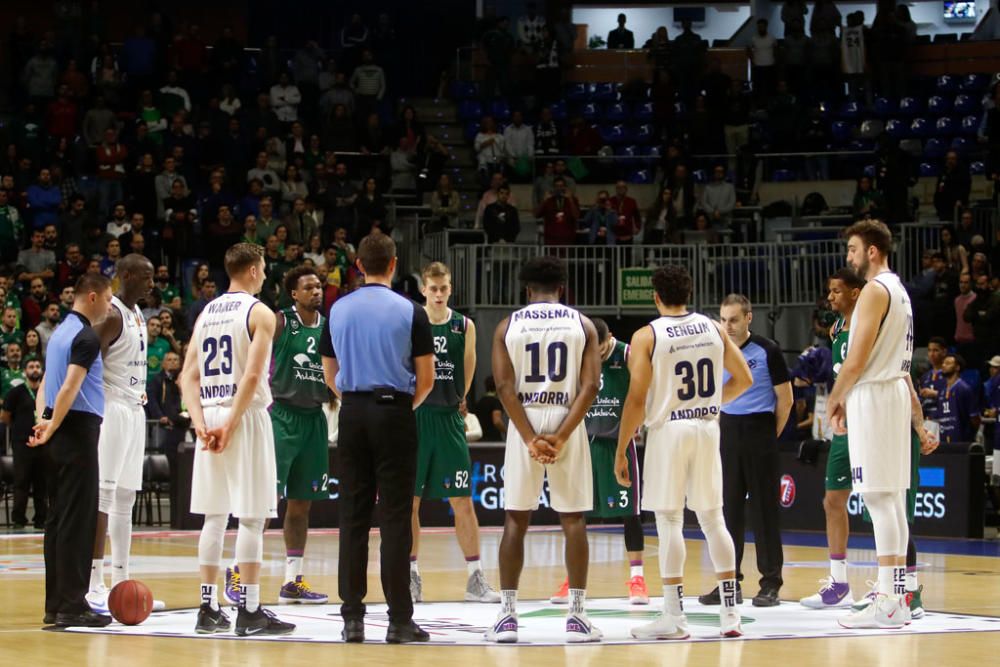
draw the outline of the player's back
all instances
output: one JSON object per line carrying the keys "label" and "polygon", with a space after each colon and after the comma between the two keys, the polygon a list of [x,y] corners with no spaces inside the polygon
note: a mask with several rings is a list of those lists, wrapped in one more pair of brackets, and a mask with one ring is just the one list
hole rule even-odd
{"label": "player's back", "polygon": [[106,393],[137,403],[141,403],[146,390],[147,371],[146,326],[140,310],[136,307],[130,310],[117,296],[112,296],[112,305],[119,313],[122,320],[122,329],[117,338],[112,342],[104,356],[104,373],[103,382]]}
{"label": "player's back", "polygon": [[702,314],[689,313],[682,316],[663,316],[649,323],[654,335],[654,342],[651,361],[652,375],[646,402],[646,426],[656,428],[668,422],[689,419],[717,419],[720,412],[722,399],[724,342],[716,324]]}
{"label": "player's back", "polygon": [[581,314],[574,309],[558,303],[534,303],[511,314],[505,336],[505,343],[515,371],[517,394],[524,407],[554,407],[569,408],[577,394],[586,338]]}
{"label": "player's back", "polygon": [[[191,342],[196,348],[200,374],[200,386],[201,402],[203,406],[229,406],[245,373],[251,340],[249,328],[250,311],[259,301],[251,295],[241,292],[225,293],[206,305],[196,323]],[[266,408],[272,399],[268,382],[263,378],[258,383],[251,407]],[[267,341],[269,358],[271,341]]]}
{"label": "player's back", "polygon": [[[870,356],[856,384],[888,381],[900,379],[909,374],[912,361],[913,337],[913,319],[911,303],[905,288],[896,274],[891,272],[883,272],[875,277],[871,282],[877,283],[888,292],[889,298],[885,314],[878,326],[878,332]],[[855,343],[855,333],[859,328],[861,312],[856,309],[849,336],[848,351]]]}

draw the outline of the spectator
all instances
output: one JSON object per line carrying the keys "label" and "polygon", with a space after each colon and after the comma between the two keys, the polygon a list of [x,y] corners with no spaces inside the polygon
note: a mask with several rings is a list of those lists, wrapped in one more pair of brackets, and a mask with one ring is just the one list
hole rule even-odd
{"label": "spectator", "polygon": [[[743,82],[737,79],[733,79],[727,92],[724,105],[723,124],[724,139],[727,153],[734,156],[738,154],[749,142],[750,100],[744,89]],[[730,158],[729,171],[736,172],[736,157]]]}
{"label": "spectator", "polygon": [[165,356],[171,349],[170,343],[161,336],[161,320],[157,317],[152,317],[147,320],[147,339],[146,343],[147,351],[147,383],[151,385],[156,377],[161,371],[163,360]]}
{"label": "spectator", "polygon": [[379,190],[377,182],[372,176],[364,180],[362,190],[355,203],[356,215],[356,226],[352,239],[357,242],[366,236],[376,227],[381,228],[383,232],[388,233],[387,215],[388,211],[382,194]]}
{"label": "spectator", "polygon": [[246,113],[245,126],[253,132],[260,128],[264,128],[267,136],[276,136],[281,131],[281,122],[272,107],[270,95],[266,92],[260,92],[256,99],[256,107]]}
{"label": "spectator", "polygon": [[37,102],[44,102],[55,97],[58,74],[58,64],[54,56],[51,44],[44,39],[39,45],[38,52],[29,59],[20,75],[28,97]]}
{"label": "spectator", "polygon": [[124,193],[123,184],[126,177],[126,162],[128,155],[127,149],[119,142],[116,130],[112,128],[105,129],[103,140],[96,150],[98,194],[100,215],[107,216],[113,203],[124,200]]}
{"label": "spectator", "polygon": [[174,190],[175,182],[179,180],[182,186],[181,190],[186,193],[188,189],[188,184],[186,178],[176,170],[176,161],[171,155],[163,159],[163,171],[155,177],[154,182],[155,191],[158,204],[157,217],[161,220],[166,219],[166,212],[164,208],[165,201],[170,198]]}
{"label": "spectator", "polygon": [[476,153],[478,169],[482,185],[485,189],[495,173],[503,175],[506,153],[504,136],[497,133],[494,118],[488,115],[483,117],[480,130],[474,140],[474,149]]}
{"label": "spectator", "polygon": [[88,146],[96,146],[106,139],[106,130],[116,130],[118,125],[115,114],[107,105],[103,95],[98,95],[95,99],[93,107],[85,113],[82,124],[82,135]]}
{"label": "spectator", "polygon": [[341,226],[353,231],[355,220],[355,203],[358,194],[356,188],[349,178],[346,163],[338,162],[335,167],[333,178],[329,184],[327,195],[328,201],[326,209],[326,219],[334,228]]}
{"label": "spectator", "polygon": [[48,168],[42,168],[38,173],[38,178],[36,183],[28,187],[26,192],[27,206],[33,230],[41,230],[48,224],[58,223],[58,216],[63,204],[62,194],[59,187],[53,184],[51,172]]}
{"label": "spectator", "polygon": [[856,11],[847,15],[847,26],[842,30],[841,39],[841,54],[842,70],[847,80],[851,96],[856,100],[863,101],[865,97],[870,98],[870,87],[867,83],[866,72],[866,45],[864,19],[864,13]]}
{"label": "spectator", "polygon": [[284,219],[283,224],[287,227],[289,235],[289,239],[303,245],[307,243],[312,236],[318,232],[319,227],[313,214],[308,211],[303,197],[298,197],[293,201],[291,213]]}
{"label": "spectator", "polygon": [[657,199],[647,212],[644,228],[643,243],[647,245],[657,245],[676,241],[677,235],[675,212],[672,191],[668,188],[662,188]]}
{"label": "spectator", "polygon": [[121,257],[121,244],[117,238],[110,238],[107,243],[105,256],[100,261],[100,272],[110,280],[115,280],[118,262]]}
{"label": "spectator", "polygon": [[111,219],[105,224],[105,231],[110,235],[116,238],[131,230],[131,222],[127,214],[126,209],[124,204],[118,202],[114,207]]}
{"label": "spectator", "polygon": [[575,242],[580,214],[580,208],[575,196],[569,192],[564,178],[560,176],[554,179],[554,191],[547,194],[545,198],[535,211],[535,216],[543,221],[543,237],[545,245],[570,245]]}
{"label": "spectator", "polygon": [[979,407],[974,390],[959,376],[965,368],[965,361],[959,354],[949,354],[944,359],[942,370],[946,382],[943,392],[938,395],[937,421],[940,425],[940,440],[943,444],[972,443],[980,425]]}
{"label": "spectator", "polygon": [[35,229],[32,234],[30,247],[19,252],[17,258],[17,280],[28,286],[33,279],[38,278],[48,281],[55,277],[56,260],[53,252],[43,248],[44,242],[44,232],[40,229]]}
{"label": "spectator", "polygon": [[325,260],[323,245],[321,236],[317,233],[313,233],[305,242],[304,247],[303,258],[312,261],[314,266],[318,268]]}
{"label": "spectator", "polygon": [[[488,189],[483,193],[478,205],[474,225],[476,229],[483,229],[483,217],[487,206],[498,200],[499,190],[506,182],[501,173],[494,173],[491,177]],[[517,204],[512,195],[510,196],[509,203],[516,208]]]}
{"label": "spectator", "polygon": [[812,43],[810,39],[806,36],[803,22],[794,21],[786,24],[784,38],[781,43],[781,49],[780,54],[784,72],[784,77],[793,93],[802,97],[810,89],[813,82],[809,76],[809,66]]}
{"label": "spectator", "polygon": [[141,99],[139,113],[140,117],[147,127],[150,141],[157,147],[162,147],[165,133],[167,129],[167,121],[165,116],[155,103],[153,94],[151,90],[144,90],[141,94]]}
{"label": "spectator", "polygon": [[148,398],[145,409],[147,419],[157,422],[157,442],[163,447],[172,464],[176,461],[177,447],[183,440],[190,422],[182,408],[180,390],[177,382],[181,364],[180,356],[172,350],[164,353],[160,366],[161,370],[149,380],[146,394]]}
{"label": "spectator", "polygon": [[721,165],[716,165],[713,169],[713,180],[704,187],[698,206],[701,211],[705,212],[714,229],[728,229],[731,225],[731,219],[732,213],[736,206],[736,195],[734,186],[726,180],[725,168]]}
{"label": "spectator", "polygon": [[24,384],[25,380],[24,372],[22,366],[22,344],[15,342],[6,344],[6,354],[5,365],[0,371],[0,403],[5,400],[12,388]]}
{"label": "spectator", "polygon": [[511,124],[504,129],[503,140],[509,165],[513,174],[517,176],[519,180],[528,181],[533,170],[533,160],[535,152],[535,137],[531,127],[524,124],[523,112],[519,110],[514,110],[511,116]]}
{"label": "spectator", "polygon": [[285,169],[285,178],[280,183],[282,205],[286,212],[290,212],[297,200],[304,200],[309,194],[308,188],[295,164],[288,164]]}
{"label": "spectator", "polygon": [[561,133],[552,116],[551,107],[545,106],[540,110],[539,120],[534,129],[535,144],[534,153],[541,155],[555,155],[561,153],[560,142]]}
{"label": "spectator", "polygon": [[539,52],[539,56],[535,66],[535,97],[543,105],[550,104],[559,98],[561,87],[561,70],[562,66],[560,45],[555,32],[551,26],[545,25]]}
{"label": "spectator", "polygon": [[202,311],[216,296],[216,282],[211,278],[207,278],[201,283],[198,296],[189,306],[186,315],[186,319],[189,326],[193,326]]}
{"label": "spectator", "polygon": [[687,165],[678,163],[668,179],[667,186],[671,191],[675,219],[679,228],[689,227],[692,222],[696,201],[694,194],[694,184],[688,173]]}
{"label": "spectator", "polygon": [[348,84],[346,76],[344,72],[338,70],[334,73],[333,84],[322,96],[319,103],[324,116],[328,115],[335,110],[337,105],[343,105],[349,117],[355,112],[355,104],[354,93]]}
{"label": "spectator", "polygon": [[17,208],[9,204],[9,196],[6,190],[0,189],[0,262],[6,265],[16,259],[18,249],[21,245],[24,234],[24,227]]}
{"label": "spectator", "polygon": [[682,31],[674,40],[671,67],[673,80],[677,83],[681,100],[686,103],[690,103],[697,91],[701,82],[705,64],[705,52],[708,45],[692,29],[692,24],[690,20],[685,19],[681,21]]}
{"label": "spectator", "polygon": [[982,356],[978,349],[973,327],[964,317],[966,310],[970,307],[975,307],[974,302],[978,295],[972,290],[973,284],[971,274],[964,273],[959,276],[959,294],[955,297],[954,302],[956,325],[953,337],[958,351],[968,363],[970,368],[975,369],[979,368],[982,360]]}
{"label": "spectator", "polygon": [[226,251],[229,247],[239,242],[243,232],[241,226],[237,223],[229,206],[224,205],[219,207],[216,220],[210,222],[206,225],[205,244],[205,252],[211,265],[218,267],[223,265]]}
{"label": "spectator", "polygon": [[64,85],[59,85],[57,98],[48,104],[46,115],[46,129],[50,138],[60,139],[59,138],[71,139],[77,135],[77,106],[71,96],[68,86]]}
{"label": "spectator", "polygon": [[835,36],[837,30],[840,26],[842,22],[842,17],[840,12],[832,0],[816,0],[810,23],[810,33],[814,38],[820,35],[826,34],[831,36]]}
{"label": "spectator", "polygon": [[1000,290],[991,285],[987,285],[986,277],[979,277],[975,290],[976,300],[964,312],[964,317],[973,327],[974,337],[982,346],[981,354],[985,357],[991,357],[996,354],[1000,353],[1000,338],[997,334],[1000,329]]}
{"label": "spectator", "polygon": [[345,57],[352,58],[356,57],[354,53],[364,47],[369,42],[369,32],[367,28],[363,23],[361,15],[357,13],[353,13],[349,23],[342,28],[340,35],[340,45]]}
{"label": "spectator", "polygon": [[391,191],[395,193],[408,193],[416,191],[416,168],[414,162],[416,154],[408,148],[409,142],[405,136],[399,136],[396,147],[391,151],[389,158],[391,177]]}
{"label": "spectator", "polygon": [[281,181],[277,173],[268,164],[268,153],[262,150],[257,153],[256,157],[255,166],[247,172],[246,179],[248,183],[255,179],[260,180],[263,186],[263,190],[266,195],[274,198],[278,198],[281,192]]}
{"label": "spectator", "polygon": [[588,243],[592,245],[605,245],[612,246],[617,244],[615,229],[618,224],[618,215],[612,206],[608,191],[602,190],[597,193],[596,203],[588,210],[582,221],[582,229],[588,233]]}
{"label": "spectator", "polygon": [[647,58],[654,69],[654,84],[662,82],[668,73],[671,63],[671,48],[669,40],[667,28],[664,26],[659,26],[649,40],[645,42],[643,49],[647,51]]}
{"label": "spectator", "polygon": [[266,239],[259,234],[258,229],[256,216],[252,214],[245,215],[243,226],[243,236],[240,242],[255,244],[264,247]]}
{"label": "spectator", "polygon": [[976,230],[974,217],[972,209],[967,208],[962,210],[956,232],[957,242],[971,252],[973,245],[972,240],[979,234]]}
{"label": "spectator", "polygon": [[482,44],[488,65],[485,80],[483,86],[483,92],[486,98],[490,99],[497,95],[503,98],[510,95],[510,81],[511,63],[516,42],[510,32],[509,17],[502,16],[497,18],[493,25],[482,37]]}
{"label": "spectator", "polygon": [[483,430],[483,442],[504,442],[506,438],[507,425],[502,405],[496,394],[496,387],[494,379],[491,374],[484,380],[485,394],[475,405],[473,412],[477,417]]}
{"label": "spectator", "polygon": [[786,39],[791,28],[798,27],[804,30],[805,24],[805,18],[808,12],[808,7],[805,0],[786,0],[783,5],[781,10],[780,17],[783,24]]}
{"label": "spectator", "polygon": [[939,250],[944,257],[948,270],[957,276],[957,275],[969,272],[968,252],[965,247],[958,243],[954,226],[949,224],[942,227],[940,233],[940,248]]}
{"label": "spectator", "polygon": [[278,82],[270,88],[270,105],[279,121],[287,125],[298,120],[298,110],[302,97],[298,87],[291,82],[287,72],[282,72],[279,76]]}
{"label": "spectator", "polygon": [[446,174],[441,174],[438,180],[438,187],[430,194],[430,204],[432,220],[427,231],[430,232],[457,226],[460,200],[459,193],[453,190],[450,177]]}
{"label": "spectator", "polygon": [[0,364],[7,364],[8,345],[15,343],[19,345],[23,345],[25,341],[23,331],[17,327],[19,314],[16,308],[7,305],[3,310],[2,320],[0,320]]}
{"label": "spectator", "polygon": [[267,237],[273,235],[280,221],[274,218],[273,201],[271,197],[267,196],[263,196],[260,200],[259,205],[259,216],[257,220],[257,228],[258,236],[266,241]]}
{"label": "spectator", "polygon": [[614,230],[614,236],[617,243],[627,245],[631,244],[635,235],[641,230],[642,220],[638,204],[634,198],[628,196],[628,186],[624,180],[618,180],[615,186],[615,195],[609,199],[609,205],[615,213],[617,219]]}
{"label": "spectator", "polygon": [[[79,244],[74,243],[70,243],[65,246],[64,260],[58,263],[55,284],[60,289],[74,286],[79,277],[85,273],[87,262]],[[99,228],[96,229],[100,232]]]}
{"label": "spectator", "polygon": [[323,143],[331,150],[338,152],[347,152],[356,151],[358,147],[355,125],[349,114],[349,109],[343,104],[338,103],[333,108],[333,112],[324,124],[324,138]]}
{"label": "spectator", "polygon": [[768,31],[768,21],[760,18],[757,22],[757,32],[752,36],[748,54],[751,63],[753,88],[754,94],[759,103],[765,103],[774,89],[776,78],[776,61],[775,54],[776,40]]}
{"label": "spectator", "polygon": [[517,34],[518,42],[522,49],[530,53],[535,53],[541,49],[545,33],[545,18],[537,12],[537,6],[535,2],[527,2],[526,7],[526,14],[520,17],[517,22]]}
{"label": "spectator", "polygon": [[44,350],[41,341],[41,337],[36,329],[32,328],[25,331],[25,341],[22,358],[22,366],[31,360],[36,359],[40,360],[44,358]]}
{"label": "spectator", "polygon": [[857,188],[853,200],[852,210],[855,220],[868,219],[879,219],[884,211],[884,202],[881,193],[873,189],[872,185],[871,178],[867,176],[863,176],[858,179]]}
{"label": "spectator", "polygon": [[42,320],[35,328],[40,340],[42,355],[44,357],[50,337],[62,319],[62,314],[60,310],[58,302],[50,301],[44,308]]}
{"label": "spectator", "polygon": [[960,164],[958,153],[950,150],[946,153],[944,167],[938,177],[934,197],[934,204],[939,220],[946,221],[954,221],[956,216],[956,208],[962,208],[968,204],[971,187],[971,179],[967,167]]}
{"label": "spectator", "polygon": [[570,125],[565,142],[567,152],[572,155],[581,156],[591,156],[597,154],[603,143],[597,130],[580,116],[575,116],[570,121]]}
{"label": "spectator", "polygon": [[350,87],[353,92],[358,113],[362,117],[366,117],[377,109],[378,104],[382,101],[386,91],[386,82],[383,69],[374,63],[374,55],[371,50],[365,49],[362,53],[362,64],[355,68],[350,79]]}
{"label": "spectator", "polygon": [[154,285],[154,290],[160,297],[161,303],[166,307],[175,310],[180,310],[182,306],[180,291],[176,285],[170,279],[170,273],[167,265],[158,265],[156,271]]}
{"label": "spectator", "polygon": [[486,206],[483,215],[483,227],[489,244],[504,243],[515,243],[520,232],[520,224],[518,211],[510,202],[510,189],[508,185],[502,184],[496,190],[496,201]]}
{"label": "spectator", "polygon": [[45,281],[41,277],[36,277],[29,282],[29,293],[22,301],[22,312],[21,327],[26,330],[35,328],[41,323],[43,310],[51,297]]}
{"label": "spectator", "polygon": [[167,72],[166,83],[159,90],[159,107],[163,114],[168,117],[173,117],[177,112],[182,111],[188,114],[192,112],[192,106],[190,96],[187,90],[180,84],[177,71],[171,70]]}
{"label": "spectator", "polygon": [[43,373],[43,366],[40,359],[26,361],[23,382],[6,393],[0,420],[7,426],[12,448],[14,471],[14,499],[10,519],[15,529],[24,528],[27,524],[26,510],[29,492],[33,501],[33,522],[36,529],[40,530],[44,528],[48,510],[47,482],[49,477],[49,452],[42,448],[30,447],[26,444],[33,435],[33,428],[37,421],[35,395],[40,385]]}
{"label": "spectator", "polygon": [[623,13],[619,13],[617,19],[618,27],[609,32],[607,40],[607,49],[635,49],[634,33],[626,28],[626,15]]}

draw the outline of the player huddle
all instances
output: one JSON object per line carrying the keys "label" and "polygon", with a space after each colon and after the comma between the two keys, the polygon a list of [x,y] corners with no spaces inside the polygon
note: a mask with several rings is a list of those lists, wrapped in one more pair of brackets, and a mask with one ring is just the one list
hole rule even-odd
{"label": "player huddle", "polygon": [[[746,359],[719,324],[686,308],[693,284],[686,268],[668,265],[653,271],[652,282],[658,318],[636,332],[629,345],[615,340],[605,324],[560,303],[566,279],[564,264],[554,257],[527,260],[519,273],[529,304],[501,322],[492,338],[492,366],[498,396],[510,418],[505,455],[505,525],[499,551],[500,591],[490,588],[480,565],[478,526],[471,499],[470,462],[462,413],[475,370],[475,325],[448,307],[452,279],[446,266],[434,262],[423,272],[423,291],[434,339],[435,381],[431,396],[417,409],[418,469],[413,502],[410,589],[414,602],[423,598],[418,561],[420,499],[447,498],[455,511],[455,533],[468,565],[465,601],[501,603],[497,619],[485,634],[490,642],[518,641],[517,594],[531,512],[537,509],[545,478],[566,539],[566,580],[551,602],[567,604],[566,635],[568,642],[599,642],[601,635],[584,610],[588,568],[587,515],[624,518],[626,550],[630,559],[629,600],[640,605],[649,601],[642,569],[643,540],[639,509],[655,513],[664,609],[654,620],[631,631],[639,639],[684,639],[690,635],[683,605],[683,508],[694,510],[705,537],[720,592],[720,633],[728,638],[742,635],[734,545],[724,523],[718,416],[723,406],[748,389],[753,381]],[[301,575],[311,501],[327,498],[327,421],[324,405],[336,402],[324,379],[322,282],[313,270],[301,267],[287,274],[284,285],[294,305],[275,315],[255,298],[264,283],[264,261],[256,246],[238,243],[225,253],[231,289],[207,306],[195,325],[180,385],[197,438],[190,511],[206,515],[198,546],[201,602],[196,632],[228,632],[233,624],[219,603],[218,578],[228,517],[239,517],[235,566],[226,571],[225,598],[237,606],[236,635],[287,634],[295,628],[261,606],[260,573],[266,520],[277,516],[278,495],[288,499],[284,531],[287,560],[280,603],[326,603],[329,596],[313,591]],[[852,269],[831,280],[831,300],[844,318],[834,333],[840,372],[826,405],[837,436],[830,459],[840,486],[828,484],[828,494],[843,491],[845,473],[862,496],[874,522],[879,580],[860,607],[840,622],[846,627],[899,627],[908,621],[906,490],[911,487],[911,442],[929,443],[908,377],[912,345],[912,314],[905,290],[886,264],[892,238],[883,224],[866,220],[848,230],[848,261]],[[140,483],[144,439],[145,327],[136,303],[152,290],[152,265],[132,254],[121,261],[122,286],[101,335],[109,404],[100,439],[100,507],[108,522],[99,525],[89,601],[98,612],[107,604],[102,572],[104,531],[110,531],[114,584],[127,578],[132,503]],[[812,608],[852,603],[846,580],[846,530],[831,533],[831,575],[817,595],[802,601]],[[647,428],[642,492],[633,436],[643,425]]]}

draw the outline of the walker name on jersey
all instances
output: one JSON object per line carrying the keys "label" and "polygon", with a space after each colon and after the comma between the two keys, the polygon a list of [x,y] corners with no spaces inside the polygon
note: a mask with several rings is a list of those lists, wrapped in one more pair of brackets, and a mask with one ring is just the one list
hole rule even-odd
{"label": "walker name on jersey", "polygon": [[206,310],[210,315],[227,313],[239,310],[243,305],[242,301],[230,301],[220,302],[216,301],[211,303],[206,306]]}
{"label": "walker name on jersey", "polygon": [[237,389],[237,384],[227,385],[202,386],[200,389],[200,396],[202,400],[226,399],[235,396]]}
{"label": "walker name on jersey", "polygon": [[663,331],[668,338],[679,338],[703,334],[710,331],[710,325],[706,322],[698,322],[690,324],[684,324],[664,327]]}
{"label": "walker name on jersey", "polygon": [[523,320],[537,320],[566,319],[571,317],[572,310],[563,308],[565,309],[537,310],[524,310],[513,313],[513,321],[516,322]]}
{"label": "walker name on jersey", "polygon": [[519,392],[518,397],[523,406],[534,405],[545,405],[564,406],[569,403],[569,394],[566,392]]}

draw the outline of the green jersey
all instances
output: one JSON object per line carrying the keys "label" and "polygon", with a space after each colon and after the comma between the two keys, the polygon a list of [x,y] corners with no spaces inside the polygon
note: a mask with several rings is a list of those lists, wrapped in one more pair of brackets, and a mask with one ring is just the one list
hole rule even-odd
{"label": "green jersey", "polygon": [[159,294],[164,307],[169,307],[173,300],[180,296],[180,292],[177,287],[169,283],[163,288],[155,288]]}
{"label": "green jersey", "polygon": [[846,323],[844,319],[839,319],[834,326],[832,338],[832,357],[834,378],[838,375],[847,353],[848,347],[849,331],[846,327]]}
{"label": "green jersey", "polygon": [[449,319],[441,324],[431,324],[435,354],[435,380],[432,391],[422,405],[445,407],[457,407],[464,397],[465,391],[465,375],[464,362],[467,319],[455,311],[451,311]]}
{"label": "green jersey", "polygon": [[147,382],[151,384],[156,375],[162,370],[162,362],[167,352],[171,351],[171,346],[167,340],[159,336],[155,341],[147,341]]}
{"label": "green jersey", "polygon": [[0,206],[0,241],[6,244],[15,243],[19,243],[23,236],[24,227],[22,221],[19,216],[17,209],[10,205]]}
{"label": "green jersey", "polygon": [[594,438],[617,439],[623,405],[629,388],[630,376],[627,366],[629,345],[621,341],[615,341],[611,354],[602,364],[599,391],[585,418],[585,425],[589,437]]}
{"label": "green jersey", "polygon": [[23,370],[19,369],[12,369],[8,367],[4,367],[0,372],[0,400],[5,399],[10,390],[26,381]]}
{"label": "green jersey", "polygon": [[329,400],[329,390],[325,382],[319,344],[326,319],[320,314],[315,326],[304,325],[295,308],[291,307],[280,311],[284,317],[285,324],[280,336],[274,345],[270,380],[272,395],[275,400],[296,407],[309,409],[318,408]]}

